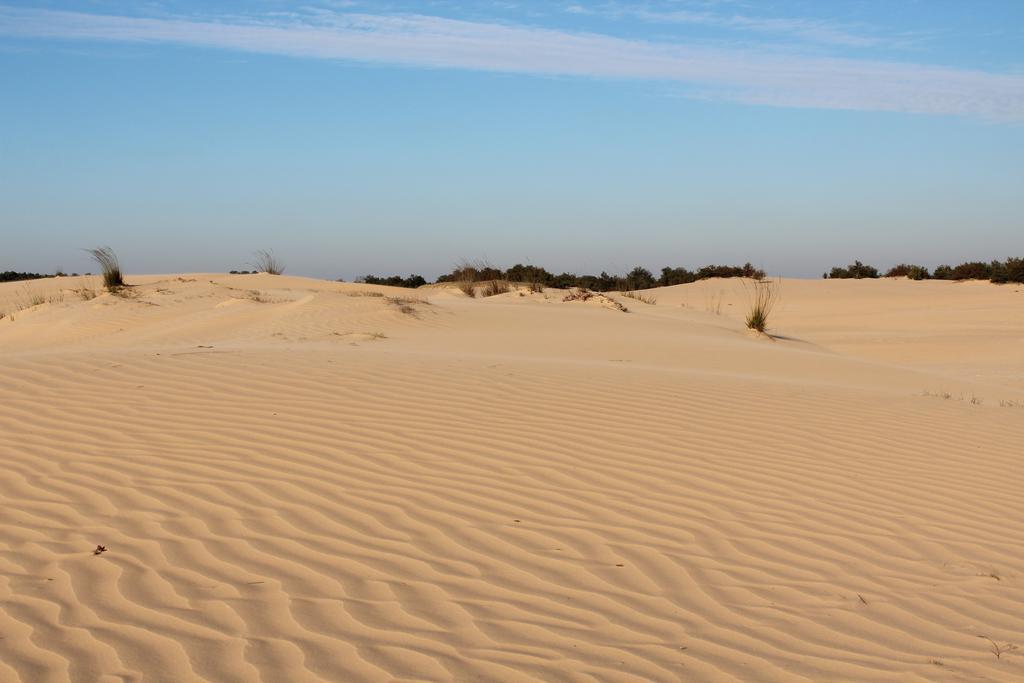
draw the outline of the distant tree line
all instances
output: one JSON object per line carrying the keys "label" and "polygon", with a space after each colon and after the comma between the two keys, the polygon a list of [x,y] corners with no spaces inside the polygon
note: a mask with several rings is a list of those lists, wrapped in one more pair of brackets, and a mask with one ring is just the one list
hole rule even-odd
{"label": "distant tree line", "polygon": [[396,275],[385,277],[381,277],[369,275],[356,279],[357,282],[373,285],[379,285],[410,288],[416,288],[427,284],[426,279],[419,275],[414,274],[407,277]]}
{"label": "distant tree line", "polygon": [[[977,262],[966,262],[956,266],[944,265],[937,266],[933,272],[923,266],[908,264],[899,264],[890,268],[883,277],[906,277],[913,280],[935,279],[940,280],[988,280],[994,283],[1006,283],[1011,282],[1024,283],[1024,259],[1009,257],[1005,261]],[[849,266],[832,268],[830,272],[823,274],[825,279],[864,279],[881,277],[879,270],[872,266],[856,261]]]}
{"label": "distant tree line", "polygon": [[598,275],[579,275],[567,272],[554,274],[539,266],[517,264],[503,271],[486,263],[464,264],[459,265],[451,272],[438,277],[437,283],[454,282],[503,280],[550,288],[567,289],[577,287],[599,292],[612,291],[628,291],[688,283],[715,277],[723,278],[742,277],[761,279],[765,277],[765,272],[747,263],[742,266],[729,266],[709,265],[694,271],[681,267],[663,267],[658,275],[639,265],[623,275],[613,275],[603,271]]}
{"label": "distant tree line", "polygon": [[52,275],[24,272],[4,271],[0,273],[0,282],[6,282],[37,279],[54,277]]}

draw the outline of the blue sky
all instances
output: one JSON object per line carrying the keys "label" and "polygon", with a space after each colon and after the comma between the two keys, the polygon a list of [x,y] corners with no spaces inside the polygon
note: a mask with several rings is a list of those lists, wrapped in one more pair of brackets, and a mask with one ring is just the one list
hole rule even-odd
{"label": "blue sky", "polygon": [[0,270],[86,270],[81,247],[111,244],[130,273],[244,269],[253,249],[271,248],[298,274],[347,279],[366,273],[439,274],[460,259],[486,257],[500,266],[522,261],[575,272],[751,261],[772,273],[808,277],[855,258],[881,265],[1001,258],[1024,251],[1024,2],[946,0],[745,1],[357,2],[5,2],[0,4]]}

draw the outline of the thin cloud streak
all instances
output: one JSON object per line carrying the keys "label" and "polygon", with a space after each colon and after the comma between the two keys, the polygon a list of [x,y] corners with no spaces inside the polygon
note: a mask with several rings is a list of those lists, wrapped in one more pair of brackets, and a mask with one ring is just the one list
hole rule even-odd
{"label": "thin cloud streak", "polygon": [[570,5],[566,11],[572,13],[619,18],[628,17],[655,24],[685,24],[706,26],[765,34],[775,34],[826,45],[849,47],[868,47],[880,45],[885,41],[878,37],[855,33],[836,23],[810,19],[757,17],[735,14],[688,10],[652,10],[644,6],[614,3],[595,8],[578,5]]}
{"label": "thin cloud streak", "polygon": [[168,44],[310,58],[408,66],[558,76],[673,82],[683,85],[684,94],[699,98],[784,107],[863,110],[966,116],[995,121],[1024,121],[1024,77],[973,70],[891,62],[821,57],[641,41],[591,33],[573,33],[553,29],[475,22],[419,15],[390,16],[347,13],[319,14],[315,20],[203,20],[129,17],[0,7],[0,36]]}

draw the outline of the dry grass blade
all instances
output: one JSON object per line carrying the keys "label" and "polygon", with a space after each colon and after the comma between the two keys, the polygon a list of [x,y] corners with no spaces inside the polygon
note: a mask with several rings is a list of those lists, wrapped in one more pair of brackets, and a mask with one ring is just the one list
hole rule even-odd
{"label": "dry grass blade", "polygon": [[125,286],[123,275],[117,256],[109,246],[86,249],[92,258],[100,267],[102,275],[104,287],[109,291],[113,292]]}

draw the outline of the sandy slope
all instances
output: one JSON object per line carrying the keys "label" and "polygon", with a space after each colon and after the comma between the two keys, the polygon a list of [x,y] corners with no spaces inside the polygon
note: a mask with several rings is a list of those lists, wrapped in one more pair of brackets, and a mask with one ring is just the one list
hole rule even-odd
{"label": "sandy slope", "polygon": [[[136,276],[131,296],[84,299],[72,290],[96,284],[75,278],[0,285],[0,312],[49,298],[0,322],[0,681],[469,681],[807,681],[1024,680],[1024,649],[995,656],[991,644],[1024,646],[1024,288],[934,282],[784,282],[775,340],[752,336],[739,323],[745,296],[739,281],[717,281],[652,291],[656,306],[630,301],[627,315],[591,302],[563,303],[557,293],[470,300],[447,289],[400,290],[273,276]],[[429,304],[351,294],[369,292],[428,299]]]}

